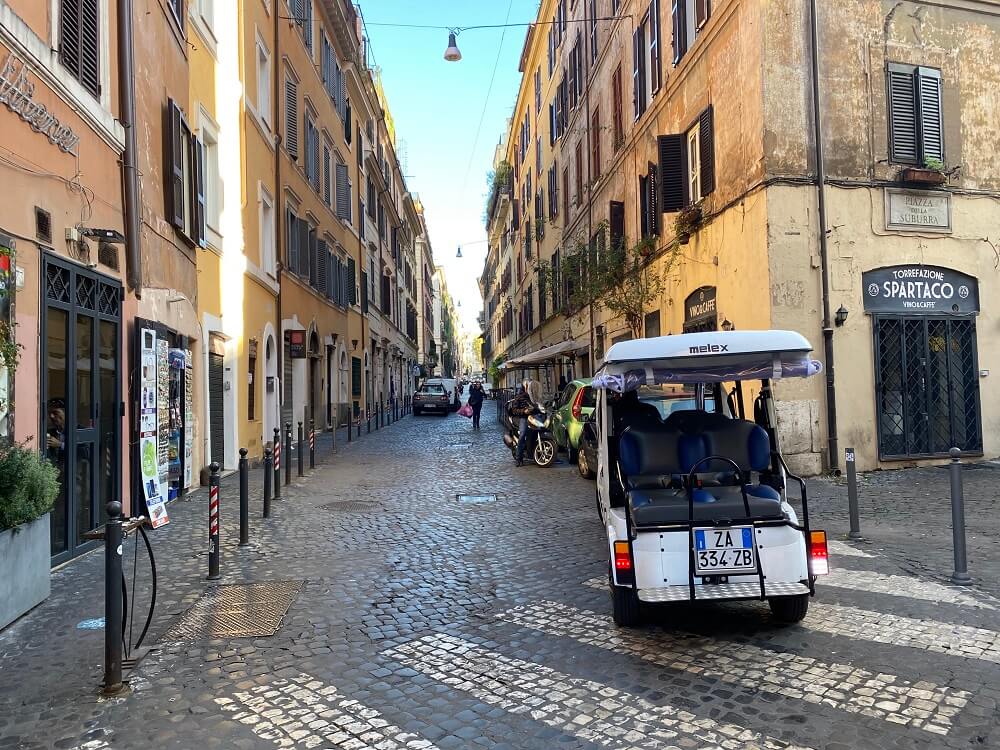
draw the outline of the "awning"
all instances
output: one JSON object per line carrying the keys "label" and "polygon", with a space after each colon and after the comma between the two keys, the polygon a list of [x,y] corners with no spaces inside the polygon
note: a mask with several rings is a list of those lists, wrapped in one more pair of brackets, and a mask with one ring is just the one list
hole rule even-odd
{"label": "awning", "polygon": [[500,365],[500,369],[505,370],[521,367],[534,366],[549,362],[576,350],[582,346],[571,340],[561,342],[539,349],[534,352],[514,358]]}

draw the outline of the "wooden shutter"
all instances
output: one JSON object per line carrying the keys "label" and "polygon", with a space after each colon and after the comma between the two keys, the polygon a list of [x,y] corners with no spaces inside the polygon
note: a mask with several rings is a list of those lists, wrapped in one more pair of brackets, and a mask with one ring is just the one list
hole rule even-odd
{"label": "wooden shutter", "polygon": [[710,17],[711,13],[711,0],[696,0],[695,4],[696,22],[696,29],[700,29],[706,24]]}
{"label": "wooden shutter", "polygon": [[917,164],[919,155],[915,79],[912,67],[890,64],[888,70],[888,102],[890,149],[890,161],[907,164]]}
{"label": "wooden shutter", "polygon": [[297,161],[299,153],[298,110],[297,83],[286,75],[285,84],[285,139],[286,149],[293,161]]}
{"label": "wooden shutter", "polygon": [[688,204],[688,197],[686,143],[686,138],[683,134],[658,136],[658,143],[660,195],[659,207],[661,212],[669,212],[678,211]]}
{"label": "wooden shutter", "polygon": [[633,107],[634,119],[638,119],[641,114],[640,105],[641,96],[640,92],[641,84],[640,67],[642,51],[641,48],[640,33],[638,29],[633,32]]}
{"label": "wooden shutter", "polygon": [[348,145],[350,145],[352,141],[352,110],[349,97],[345,96],[345,117],[344,121],[345,135],[345,140]]}
{"label": "wooden shutter", "polygon": [[623,140],[624,136],[622,113],[622,75],[621,66],[619,65],[613,74],[612,87],[613,140],[614,138],[613,150],[617,151],[619,145],[619,141]]}
{"label": "wooden shutter", "polygon": [[285,260],[286,270],[293,273],[297,273],[299,263],[298,259],[299,251],[299,230],[298,225],[299,221],[290,208],[286,210],[286,225],[287,231]]}
{"label": "wooden shutter", "polygon": [[369,307],[369,301],[368,276],[366,272],[362,271],[361,276],[361,304],[363,313],[367,314]]}
{"label": "wooden shutter", "polygon": [[357,304],[356,275],[356,266],[354,258],[348,258],[348,272],[347,276],[348,288],[348,299],[351,306]]}
{"label": "wooden shutter", "polygon": [[297,222],[297,227],[298,265],[294,270],[297,275],[308,278],[309,260],[309,249],[310,229],[306,220],[300,218]]}
{"label": "wooden shutter", "polygon": [[191,230],[192,234],[191,238],[194,243],[202,247],[207,246],[207,231],[206,224],[207,212],[205,168],[205,146],[199,139],[191,139],[191,161],[193,168],[190,175],[191,183],[191,193],[193,206]]}
{"label": "wooden shutter", "polygon": [[714,122],[713,107],[709,106],[701,115],[699,124],[700,179],[701,196],[706,196],[712,193],[715,188],[714,141]]}
{"label": "wooden shutter", "polygon": [[61,0],[60,7],[59,58],[62,65],[73,74],[87,90],[97,97],[101,91],[99,62],[100,58],[99,37],[99,0]]}
{"label": "wooden shutter", "polygon": [[648,193],[646,201],[648,213],[648,226],[649,234],[656,236],[660,235],[660,212],[658,208],[659,203],[657,185],[657,168],[656,164],[648,163],[647,184]]}
{"label": "wooden shutter", "polygon": [[652,0],[649,7],[649,13],[650,25],[649,29],[650,41],[649,45],[651,52],[649,62],[649,69],[648,73],[651,84],[651,91],[656,92],[660,89],[662,82],[661,47],[660,14],[660,0]]}
{"label": "wooden shutter", "polygon": [[921,152],[921,163],[925,164],[930,159],[944,161],[942,87],[941,71],[932,68],[918,67],[915,76],[919,109],[919,125]]}
{"label": "wooden shutter", "polygon": [[332,155],[328,146],[324,143],[323,164],[323,195],[324,203],[328,206],[332,206]]}
{"label": "wooden shutter", "polygon": [[673,64],[676,66],[687,51],[686,0],[673,0],[672,9]]}
{"label": "wooden shutter", "polygon": [[167,193],[168,201],[168,210],[173,226],[183,231],[185,227],[184,184],[185,180],[184,169],[184,156],[183,115],[175,102],[169,98],[167,105],[167,152],[168,160],[167,171],[169,182]]}
{"label": "wooden shutter", "polygon": [[612,251],[617,251],[621,250],[624,244],[625,236],[625,203],[618,201],[611,201],[609,207],[609,223],[611,247]]}
{"label": "wooden shutter", "polygon": [[336,166],[337,217],[345,220],[349,219],[350,213],[350,196],[348,178],[348,172],[346,164],[338,162]]}

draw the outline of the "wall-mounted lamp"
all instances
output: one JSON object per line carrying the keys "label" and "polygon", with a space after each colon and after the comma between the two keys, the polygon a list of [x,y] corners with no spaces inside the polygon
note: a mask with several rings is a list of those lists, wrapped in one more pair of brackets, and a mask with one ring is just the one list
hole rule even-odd
{"label": "wall-mounted lamp", "polygon": [[735,327],[733,323],[725,318],[721,325],[722,331],[733,331]]}
{"label": "wall-mounted lamp", "polygon": [[463,257],[461,247],[459,246],[457,250],[456,257],[457,258],[461,258]]}
{"label": "wall-mounted lamp", "polygon": [[358,344],[358,340],[356,339],[352,339],[352,348],[353,350],[357,350]]}
{"label": "wall-mounted lamp", "polygon": [[849,312],[842,304],[835,313],[834,323],[838,327],[842,326],[847,322]]}
{"label": "wall-mounted lamp", "polygon": [[460,61],[462,57],[461,53],[457,46],[456,36],[456,32],[449,33],[448,46],[444,54],[444,58],[446,61],[453,62]]}

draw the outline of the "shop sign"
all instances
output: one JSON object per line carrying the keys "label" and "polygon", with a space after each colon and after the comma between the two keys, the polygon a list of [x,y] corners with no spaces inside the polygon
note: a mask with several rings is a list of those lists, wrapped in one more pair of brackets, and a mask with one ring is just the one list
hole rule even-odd
{"label": "shop sign", "polygon": [[704,286],[691,293],[685,301],[685,323],[700,322],[716,318],[716,311],[717,292],[715,286]]}
{"label": "shop sign", "polygon": [[292,359],[303,359],[306,357],[305,334],[305,330],[293,330],[289,332],[289,354]]}
{"label": "shop sign", "polygon": [[886,198],[886,229],[897,230],[951,232],[951,196],[948,192],[907,190],[887,188],[885,192]]}
{"label": "shop sign", "polygon": [[0,69],[0,102],[27,123],[35,131],[44,135],[56,146],[67,153],[75,153],[80,140],[79,136],[71,129],[61,123],[45,106],[34,101],[35,85],[28,79],[28,66],[11,52]]}
{"label": "shop sign", "polygon": [[947,268],[919,265],[900,265],[876,269],[863,273],[864,305],[865,312],[878,312],[920,314],[963,314],[979,312],[978,281],[973,277]]}

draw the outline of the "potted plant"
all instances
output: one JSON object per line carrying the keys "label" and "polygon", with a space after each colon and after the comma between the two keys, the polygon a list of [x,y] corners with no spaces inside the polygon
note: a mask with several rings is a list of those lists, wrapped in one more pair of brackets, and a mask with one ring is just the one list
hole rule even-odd
{"label": "potted plant", "polygon": [[677,239],[680,244],[687,244],[691,236],[698,229],[703,217],[703,210],[700,202],[688,206],[684,208],[679,212],[675,222],[675,231]]}
{"label": "potted plant", "polygon": [[926,158],[922,167],[916,166],[902,169],[899,176],[900,182],[912,184],[937,186],[946,183],[948,179],[948,174],[945,170],[945,165],[941,160],[934,158]]}
{"label": "potted plant", "polygon": [[50,536],[49,515],[59,490],[58,469],[35,451],[23,445],[10,444],[0,447],[0,571],[0,629],[46,599],[50,592]]}

